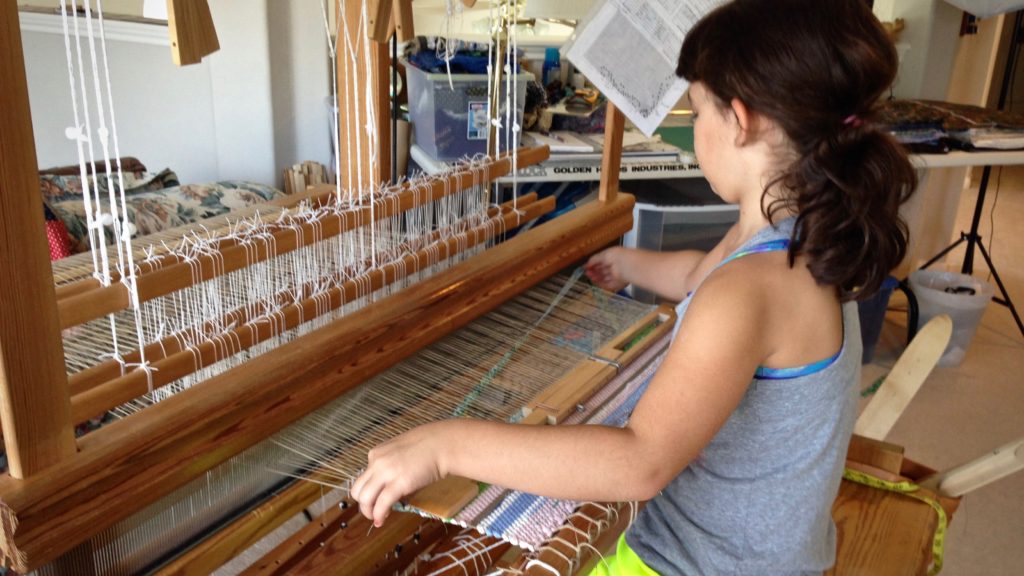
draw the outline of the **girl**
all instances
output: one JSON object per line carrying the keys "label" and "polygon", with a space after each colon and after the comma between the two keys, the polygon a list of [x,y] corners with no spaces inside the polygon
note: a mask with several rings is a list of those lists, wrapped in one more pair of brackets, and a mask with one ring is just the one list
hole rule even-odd
{"label": "girl", "polygon": [[915,172],[895,142],[870,124],[871,108],[895,79],[896,50],[864,0],[733,0],[707,15],[685,38],[676,72],[691,83],[696,153],[707,180],[722,199],[740,206],[740,220],[711,252],[651,253],[612,248],[591,258],[586,271],[598,285],[615,291],[630,282],[681,302],[674,341],[626,427],[530,427],[458,419],[420,427],[372,450],[366,471],[354,482],[351,494],[378,526],[399,498],[450,473],[550,497],[600,501],[651,500],[619,543],[617,555],[596,569],[598,574],[818,574],[835,561],[835,529],[830,517],[854,420],[861,354],[856,299],[871,294],[904,255],[908,233],[897,212],[916,184]]}

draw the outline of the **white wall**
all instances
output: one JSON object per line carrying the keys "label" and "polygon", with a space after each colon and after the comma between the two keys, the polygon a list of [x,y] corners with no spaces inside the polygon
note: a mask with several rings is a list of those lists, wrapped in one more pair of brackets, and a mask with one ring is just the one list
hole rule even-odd
{"label": "white wall", "polygon": [[[281,186],[281,169],[300,160],[330,161],[327,113],[323,103],[329,92],[329,72],[319,0],[291,0],[287,2],[264,0],[211,0],[210,5],[222,49],[196,65],[178,68],[171,63],[166,27],[108,21],[108,47],[121,153],[137,157],[151,169],[174,168],[183,183],[228,179],[243,179]],[[64,136],[65,128],[73,124],[71,102],[60,16],[21,14],[33,120],[40,167],[77,164],[77,150]],[[49,20],[49,31],[39,31],[47,26],[26,26],[26,21]],[[123,40],[110,38],[112,28],[125,29]]]}
{"label": "white wall", "polygon": [[890,21],[900,18],[904,19],[906,26],[899,39],[902,56],[899,74],[893,90],[897,98],[922,98],[940,100],[944,99],[950,79],[953,61],[956,51],[962,12],[943,0],[876,0],[874,12],[880,19]]}
{"label": "white wall", "polygon": [[269,59],[270,53],[267,6],[267,0],[246,0],[242,2],[227,0],[215,0],[209,4],[217,30],[221,49],[208,57],[212,78],[213,120],[218,140],[217,161],[221,178],[248,179],[270,183],[277,182],[274,149],[274,127]]}
{"label": "white wall", "polygon": [[[145,31],[132,40],[107,40],[115,116],[122,156],[136,156],[153,172],[169,167],[177,171],[183,183],[217,179],[216,137],[213,132],[213,106],[210,96],[211,82],[208,64],[182,68],[175,67],[171,61],[165,27],[131,24],[130,28],[148,30],[151,44],[145,40]],[[41,168],[79,163],[76,146],[65,137],[65,128],[75,125],[62,29],[59,17],[22,14],[24,51],[38,161]],[[96,99],[90,82],[87,90],[90,106],[95,109]],[[102,162],[102,154],[98,146],[95,150],[97,160]],[[92,67],[86,64],[90,80]]]}
{"label": "white wall", "polygon": [[330,94],[331,75],[320,0],[307,0],[299,2],[293,0],[289,2],[270,2],[268,6],[270,27],[270,56],[276,160],[281,167],[307,160],[318,161],[331,169],[331,137],[329,123],[329,111],[324,101]]}

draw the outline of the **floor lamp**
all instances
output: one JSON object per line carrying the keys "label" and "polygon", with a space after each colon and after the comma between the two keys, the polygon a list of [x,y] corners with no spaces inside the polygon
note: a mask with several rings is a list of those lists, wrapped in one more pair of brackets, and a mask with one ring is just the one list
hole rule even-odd
{"label": "floor lamp", "polygon": [[[984,166],[970,231],[961,233],[960,238],[924,264],[921,269],[927,268],[944,257],[948,253],[963,243],[967,244],[961,271],[964,275],[972,275],[974,263],[974,249],[978,249],[985,260],[1003,298],[996,296],[993,300],[1009,309],[1023,337],[1024,335],[1024,324],[1000,277],[988,252],[981,241],[978,231],[984,207],[987,189],[991,173],[992,166]],[[1018,46],[1022,40],[1021,28],[1024,21],[1024,11],[1016,11],[1008,56],[997,108],[1001,110],[1005,107],[1018,54]]]}

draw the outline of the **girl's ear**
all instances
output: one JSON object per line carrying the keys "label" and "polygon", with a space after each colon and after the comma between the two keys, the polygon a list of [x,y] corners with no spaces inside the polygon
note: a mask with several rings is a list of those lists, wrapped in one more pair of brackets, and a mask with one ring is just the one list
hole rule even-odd
{"label": "girl's ear", "polygon": [[733,98],[730,103],[731,108],[737,123],[738,130],[736,138],[736,145],[741,146],[751,143],[756,134],[756,130],[753,124],[755,120],[753,112],[738,98]]}

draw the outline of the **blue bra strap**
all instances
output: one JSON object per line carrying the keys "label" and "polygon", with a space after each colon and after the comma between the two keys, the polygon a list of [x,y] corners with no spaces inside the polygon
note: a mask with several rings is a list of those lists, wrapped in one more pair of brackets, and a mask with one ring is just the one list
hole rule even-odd
{"label": "blue bra strap", "polygon": [[760,366],[755,370],[755,378],[763,380],[783,380],[796,378],[809,375],[823,370],[829,366],[837,360],[841,354],[841,350],[831,357],[809,364],[801,366],[788,368],[771,368]]}
{"label": "blue bra strap", "polygon": [[790,239],[779,239],[756,244],[750,247],[736,251],[720,263],[719,262],[718,268],[732,261],[748,255],[783,250],[788,250],[790,243]]}

